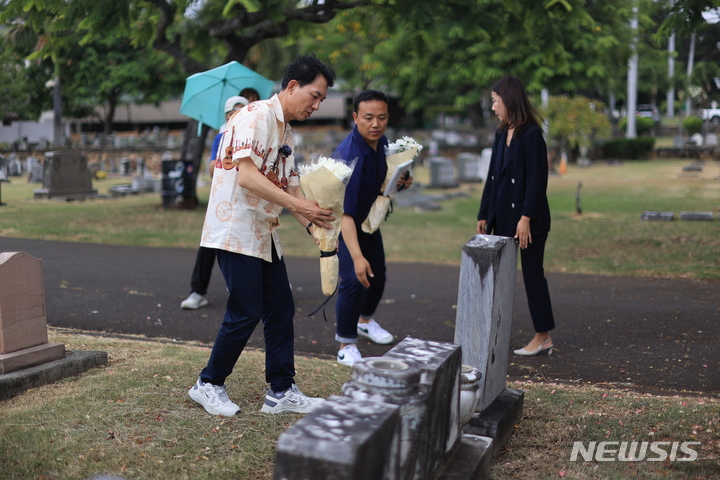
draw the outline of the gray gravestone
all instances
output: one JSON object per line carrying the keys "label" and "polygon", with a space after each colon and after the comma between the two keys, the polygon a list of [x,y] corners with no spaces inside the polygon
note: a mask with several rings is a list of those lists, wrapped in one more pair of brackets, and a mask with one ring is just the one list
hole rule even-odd
{"label": "gray gravestone", "polygon": [[63,197],[69,199],[79,199],[96,196],[98,191],[92,189],[92,178],[86,157],[79,152],[73,151],[64,151],[60,152],[46,152],[43,173],[43,189],[35,190],[35,198],[44,198]]}
{"label": "gray gravestone", "polygon": [[480,398],[478,402],[478,412],[484,409],[505,390],[508,363],[510,330],[513,310],[513,303],[517,263],[517,247],[513,238],[487,235],[476,235],[463,247],[462,252],[455,332],[455,343],[462,345],[462,363],[477,368],[482,374]]}
{"label": "gray gravestone", "polygon": [[8,163],[8,175],[11,176],[20,176],[22,173],[22,166],[20,162],[17,157],[15,157],[10,159]]}
{"label": "gray gravestone", "polygon": [[318,480],[323,479],[366,480],[395,479],[399,478],[400,425],[399,406],[379,401],[361,401],[346,397],[331,397],[279,436],[276,450],[274,478],[280,480]]}
{"label": "gray gravestone", "polygon": [[713,221],[713,212],[680,212],[680,220],[693,221]]}
{"label": "gray gravestone", "polygon": [[422,371],[421,383],[428,391],[428,408],[420,437],[422,442],[418,447],[418,464],[416,471],[420,476],[415,478],[431,478],[445,462],[450,451],[456,445],[460,435],[459,405],[460,371],[462,364],[462,352],[458,345],[450,343],[418,339],[407,337],[384,356],[400,360]]}
{"label": "gray gravestone", "polygon": [[672,221],[674,218],[674,212],[662,212],[648,211],[644,211],[641,215],[641,220],[662,221]]}
{"label": "gray gravestone", "polygon": [[445,157],[434,157],[429,159],[430,173],[430,187],[441,188],[456,187],[458,184],[455,174],[455,170],[453,162],[449,159]]}

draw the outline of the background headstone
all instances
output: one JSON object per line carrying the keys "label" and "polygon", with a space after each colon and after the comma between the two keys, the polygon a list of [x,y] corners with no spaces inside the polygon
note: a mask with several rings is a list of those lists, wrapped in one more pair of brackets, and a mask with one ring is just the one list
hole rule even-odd
{"label": "background headstone", "polygon": [[648,211],[644,211],[641,215],[641,220],[664,221],[672,221],[674,218],[674,212],[664,212]]}
{"label": "background headstone", "polygon": [[43,173],[43,189],[35,190],[35,198],[42,198],[63,197],[73,199],[78,199],[96,196],[98,191],[92,189],[92,176],[88,164],[88,158],[77,151],[64,151],[60,152],[46,152]]}
{"label": "background headstone", "polygon": [[433,157],[429,159],[430,177],[430,187],[443,188],[456,187],[458,183],[455,173],[455,168],[453,162],[449,158],[443,157]]}

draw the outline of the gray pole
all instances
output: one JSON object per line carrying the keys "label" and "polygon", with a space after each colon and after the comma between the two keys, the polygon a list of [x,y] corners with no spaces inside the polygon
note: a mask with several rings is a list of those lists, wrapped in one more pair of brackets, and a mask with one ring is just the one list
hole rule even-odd
{"label": "gray pole", "polygon": [[[670,84],[667,93],[667,102],[666,113],[668,117],[674,117],[674,107],[675,89],[673,80],[675,73],[675,60],[674,56],[675,50],[675,33],[674,32],[669,36],[668,47],[668,77]],[[675,0],[669,0],[671,9],[673,7]]]}
{"label": "gray pole", "polygon": [[687,67],[687,84],[685,106],[685,113],[686,117],[691,116],[691,108],[692,104],[689,90],[690,84],[690,80],[694,66],[695,43],[696,33],[697,32],[693,31],[691,38],[689,55]]}
{"label": "gray pole", "polygon": [[638,7],[634,1],[633,14],[631,21],[631,28],[633,31],[633,36],[631,48],[632,52],[629,60],[628,71],[627,112],[627,121],[626,138],[631,139],[636,138],[636,116],[637,94],[638,60],[637,46],[638,38]]}

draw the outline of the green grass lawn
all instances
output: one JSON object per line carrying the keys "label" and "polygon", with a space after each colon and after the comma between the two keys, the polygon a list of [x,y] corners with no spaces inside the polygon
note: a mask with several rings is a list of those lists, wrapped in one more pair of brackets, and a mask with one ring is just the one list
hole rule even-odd
{"label": "green grass lawn", "polygon": [[[720,206],[720,164],[710,161],[699,178],[678,178],[679,173],[688,160],[627,161],[619,167],[598,163],[587,169],[571,165],[564,176],[550,178],[548,191],[553,221],[547,248],[545,265],[548,271],[591,274],[720,279],[720,223],[717,219]],[[77,202],[32,199],[36,186],[15,179],[2,185],[2,199],[7,205],[0,208],[0,236],[51,240],[160,247],[197,248],[209,187],[198,188],[202,208],[189,211],[162,211],[160,194],[147,194],[113,199],[101,198]],[[454,197],[441,202],[442,210],[418,213],[414,207],[395,208],[388,222],[381,227],[389,261],[459,264],[461,246],[474,234],[482,184],[469,184],[453,190],[427,190],[422,193]],[[317,249],[300,225],[288,214],[281,218],[280,234],[287,254],[293,256],[316,256]],[[677,221],[681,211],[712,211],[716,218],[711,222]],[[676,219],[672,222],[641,221],[639,216],[645,210],[674,212]],[[94,188],[104,195],[113,184],[129,182],[126,177],[93,182]],[[427,171],[419,167],[415,174],[417,183],[427,183]],[[576,191],[580,183],[582,215],[576,212]]]}

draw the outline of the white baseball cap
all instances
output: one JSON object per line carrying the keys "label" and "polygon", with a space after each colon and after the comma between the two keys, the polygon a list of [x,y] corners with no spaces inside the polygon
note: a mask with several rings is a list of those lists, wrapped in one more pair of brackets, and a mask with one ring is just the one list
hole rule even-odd
{"label": "white baseball cap", "polygon": [[249,101],[245,97],[239,96],[234,96],[226,99],[224,111],[226,114],[235,110],[235,105],[240,104],[244,106],[248,105]]}

